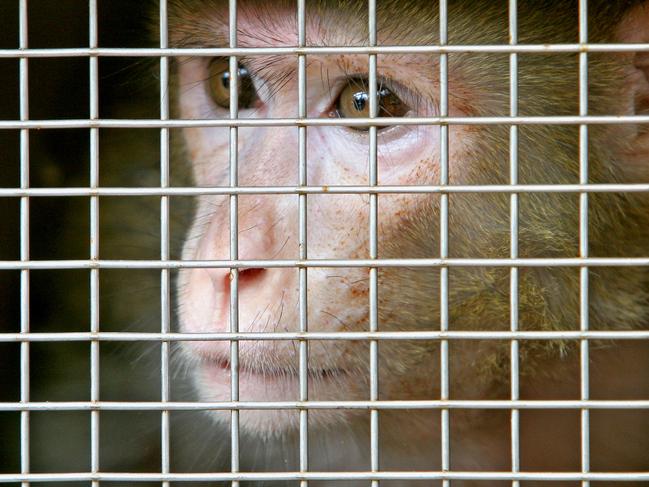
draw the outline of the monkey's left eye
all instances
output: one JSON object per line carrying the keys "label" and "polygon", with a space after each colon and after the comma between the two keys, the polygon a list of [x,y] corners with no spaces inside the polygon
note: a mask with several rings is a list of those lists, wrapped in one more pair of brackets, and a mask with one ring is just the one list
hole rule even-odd
{"label": "monkey's left eye", "polygon": [[[230,81],[229,62],[228,58],[216,58],[210,64],[208,70],[209,75],[206,81],[208,91],[214,103],[223,108],[228,109],[230,104]],[[243,65],[239,65],[238,70],[238,107],[242,109],[253,108],[259,99],[249,72]]]}
{"label": "monkey's left eye", "polygon": [[[343,118],[367,118],[370,116],[369,107],[370,103],[369,94],[369,90],[366,79],[351,79],[340,94],[336,102],[334,115]],[[385,86],[381,86],[377,89],[378,103],[378,117],[403,117],[412,109],[404,102],[391,90]],[[368,127],[349,127],[355,130],[362,130],[367,131]],[[377,129],[379,130],[386,129],[387,127]]]}

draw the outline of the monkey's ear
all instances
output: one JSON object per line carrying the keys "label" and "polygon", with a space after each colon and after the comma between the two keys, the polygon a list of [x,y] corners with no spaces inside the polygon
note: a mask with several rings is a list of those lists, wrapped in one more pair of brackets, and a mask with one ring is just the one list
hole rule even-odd
{"label": "monkey's ear", "polygon": [[[628,59],[633,63],[629,66],[630,72],[629,81],[630,94],[633,101],[633,114],[642,115],[649,115],[649,52],[634,52]],[[630,10],[624,17],[617,29],[619,42],[630,43],[649,43],[649,1],[645,1]],[[649,135],[649,125],[643,123],[639,129],[639,133],[643,135]]]}
{"label": "monkey's ear", "polygon": [[[633,88],[635,114],[642,115],[649,115],[649,52],[639,52],[635,54],[634,63],[634,67],[637,71],[637,79],[633,82],[632,90]],[[640,130],[644,133],[649,133],[649,127],[645,124],[644,129]]]}

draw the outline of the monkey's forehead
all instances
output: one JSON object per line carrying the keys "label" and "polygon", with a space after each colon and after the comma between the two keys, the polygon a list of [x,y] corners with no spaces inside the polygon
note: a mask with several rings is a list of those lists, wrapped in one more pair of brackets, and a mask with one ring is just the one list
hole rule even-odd
{"label": "monkey's forehead", "polygon": [[[362,46],[368,43],[368,10],[366,0],[315,0],[306,2],[306,21],[307,45],[348,46]],[[298,41],[297,2],[293,0],[238,0],[237,5],[237,20],[238,44],[243,47],[294,46]],[[427,0],[385,0],[377,3],[377,34],[379,44],[437,44],[439,36],[439,2]],[[228,0],[169,0],[171,41],[178,47],[226,46],[228,42]],[[496,2],[492,0],[448,0],[448,27],[449,43],[457,44],[507,43],[509,34],[507,2]],[[526,43],[576,42],[578,37],[578,15],[577,2],[561,0],[518,0],[519,42]],[[592,0],[589,4],[589,20],[592,40],[606,36],[628,8],[641,0]]]}

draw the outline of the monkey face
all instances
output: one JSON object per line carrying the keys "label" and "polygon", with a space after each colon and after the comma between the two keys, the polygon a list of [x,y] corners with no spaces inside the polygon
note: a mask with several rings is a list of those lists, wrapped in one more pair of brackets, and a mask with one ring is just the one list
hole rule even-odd
{"label": "monkey face", "polygon": [[[320,194],[307,196],[308,259],[356,259],[369,257],[369,196],[363,195]],[[296,259],[298,255],[298,195],[239,195],[238,200],[239,235],[238,248],[239,259]],[[308,270],[308,326],[310,331],[360,331],[368,329],[368,268],[312,268]],[[308,118],[341,117],[350,119],[369,116],[367,56],[320,56],[310,61],[307,70],[307,114]],[[246,332],[298,331],[298,273],[296,269],[258,268],[239,272],[239,330]],[[307,183],[313,186],[344,185],[368,185],[369,137],[367,127],[325,126],[307,128]],[[432,126],[397,126],[378,128],[378,158],[380,185],[435,184],[439,177],[439,129]],[[282,57],[240,59],[239,68],[239,118],[288,118],[297,116],[297,76],[295,59]],[[240,186],[295,186],[298,182],[298,131],[295,127],[238,129],[238,160]],[[298,344],[285,341],[239,342],[241,399],[274,400],[298,399]],[[309,358],[310,397],[322,399],[364,399],[369,394],[367,343],[323,341],[310,343]],[[182,330],[190,332],[228,331],[230,319],[230,274],[228,269],[194,269],[181,272],[179,299]],[[180,59],[178,70],[180,93],[179,108],[183,118],[227,118],[229,101],[228,59]],[[435,74],[418,70],[412,58],[406,63],[382,57],[379,84],[379,117],[436,115],[431,92],[436,89]],[[184,258],[194,260],[228,259],[230,255],[229,197],[202,197],[198,203],[197,213],[184,249]],[[186,146],[197,186],[228,186],[230,130],[220,128],[185,129]],[[205,400],[229,400],[229,342],[189,342],[186,351],[199,360],[198,389]],[[379,235],[382,242],[399,235],[423,206],[429,207],[431,225],[437,198],[397,195],[380,199]],[[273,427],[290,424],[289,414],[249,413],[255,430]],[[254,32],[265,32],[261,19],[241,17],[240,21]],[[407,256],[396,251],[381,243],[381,256]],[[435,237],[428,238],[427,251],[433,258]],[[284,43],[289,44],[296,31],[286,31]],[[276,22],[285,22],[284,12],[274,12]],[[452,149],[457,157],[462,148]],[[271,36],[265,42],[276,45]]]}
{"label": "monkey face", "polygon": [[[320,194],[307,196],[308,252],[309,259],[356,259],[369,257],[369,199],[367,195]],[[294,195],[239,195],[238,202],[239,227],[238,250],[240,259],[296,259],[298,255],[298,197]],[[308,270],[308,314],[310,331],[360,331],[368,328],[368,268],[314,268]],[[282,268],[258,268],[239,271],[239,330],[253,332],[298,331],[298,270]],[[306,136],[308,185],[368,185],[369,138],[367,129],[344,127],[308,127]],[[316,59],[307,71],[309,117],[364,117],[367,110],[367,59],[363,57]],[[296,128],[258,128],[238,129],[239,184],[245,186],[297,186],[298,155],[298,132]],[[432,185],[438,178],[438,130],[434,127],[403,127],[386,127],[378,130],[378,164],[381,184],[402,185],[417,180]],[[239,342],[241,397],[251,400],[277,400],[298,399],[298,360],[296,342]],[[309,378],[314,398],[367,398],[367,346],[363,342],[312,342],[309,355]],[[192,269],[181,273],[180,310],[183,330],[191,332],[228,331],[230,316],[230,274],[228,269]],[[223,71],[214,73],[214,65],[225,64],[220,60],[191,59],[180,63],[181,111],[184,118],[228,117],[228,110],[217,103],[223,91]],[[184,258],[195,260],[228,259],[230,255],[229,197],[203,197],[198,203],[197,214],[184,250]],[[240,69],[240,76],[249,80],[248,94],[242,83],[240,95],[240,117],[290,118],[296,115],[297,76],[293,71],[279,89],[249,73],[269,60],[256,59],[252,65]],[[229,129],[210,128],[185,131],[185,138],[198,186],[227,186],[229,165]],[[191,353],[201,358],[200,391],[206,399],[229,399],[229,342],[194,342],[187,345]],[[382,88],[383,111],[392,110],[400,116],[435,113],[432,104],[414,106],[412,90],[394,81],[397,66],[386,61]],[[381,199],[380,237],[399,234],[417,210],[431,198],[398,196]],[[283,59],[283,69],[294,69],[293,60]],[[269,421],[275,416],[259,413],[259,422]],[[381,244],[382,255],[395,254]],[[241,105],[241,98],[254,100]],[[422,89],[430,88],[421,79]],[[429,246],[432,256],[433,238]]]}
{"label": "monkey face", "polygon": [[[369,136],[367,128],[355,125],[352,119],[369,117],[368,61],[366,55],[308,56],[306,71],[306,117],[350,119],[350,126],[309,126],[306,131],[306,170],[308,186],[368,186]],[[308,259],[369,259],[369,195],[325,193],[307,195]],[[238,258],[245,260],[293,260],[298,258],[298,195],[242,194],[238,196]],[[368,268],[308,268],[307,290],[308,330],[313,332],[368,331],[369,289]],[[393,194],[379,196],[378,240],[379,258],[439,258],[439,194]],[[509,194],[469,193],[450,198],[449,223],[450,258],[505,258],[510,256]],[[238,280],[238,325],[241,332],[299,331],[298,269],[269,267],[240,270]],[[378,114],[381,118],[439,116],[439,57],[412,54],[378,56]],[[379,326],[381,330],[426,330],[439,328],[439,268],[388,268],[379,270]],[[437,125],[377,127],[378,185],[434,185],[440,183],[440,131]],[[238,58],[238,117],[292,119],[298,116],[298,77],[295,57],[270,55]],[[298,186],[298,128],[261,126],[238,128],[236,160],[239,186]],[[509,180],[509,127],[456,125],[449,127],[448,172],[451,184],[506,184]],[[367,399],[369,394],[369,345],[364,341],[310,341],[309,346],[309,398],[316,400]],[[520,201],[520,257],[574,257],[578,252],[578,197],[562,194],[545,200],[536,194]],[[298,400],[298,343],[288,341],[239,341],[239,382],[241,400]],[[509,282],[506,270],[451,269],[450,320],[461,329],[506,329],[509,317]],[[460,55],[449,58],[449,115],[453,117],[508,114],[508,63]],[[579,276],[573,269],[547,270],[521,271],[521,328],[568,329],[578,323]],[[230,322],[231,279],[229,269],[199,268],[181,270],[178,289],[180,329],[191,333],[228,331]],[[520,133],[520,180],[575,183],[579,174],[576,130],[572,127],[528,127]],[[178,109],[183,119],[229,119],[230,83],[228,58],[180,58],[178,64]],[[429,398],[437,394],[437,343],[380,343],[381,392],[390,398]],[[578,111],[578,86],[565,74],[576,68],[574,58],[520,66],[520,110],[529,116]],[[199,197],[182,256],[188,260],[226,260],[231,257],[229,196]],[[238,45],[245,47],[294,46],[297,33],[294,10],[282,1],[272,5],[245,1],[238,5]],[[197,186],[229,186],[231,129],[207,127],[184,129],[185,151]],[[207,341],[184,343],[200,398],[211,401],[230,400],[230,342]],[[199,19],[200,10],[180,10],[171,32],[179,42],[203,45],[227,41],[227,8],[215,3],[208,19]],[[612,205],[592,200],[591,248],[606,248],[606,233],[613,231],[639,244],[647,238],[623,229],[628,201],[621,198]],[[364,45],[367,32],[332,28],[340,23],[341,12],[326,9],[306,19],[311,45]],[[500,362],[502,348],[495,344],[475,354],[463,348],[452,356],[457,389],[481,390],[485,383],[476,371]],[[593,296],[602,290],[600,313],[593,312],[591,323],[620,321],[611,311],[617,301],[628,303],[641,275],[613,276],[617,293],[605,295],[603,281],[593,280]],[[604,134],[590,151],[591,174],[594,179],[610,177],[610,157],[634,135],[623,130]],[[246,411],[241,423],[244,430],[276,435],[297,425],[297,415],[280,411]],[[480,19],[481,30],[466,32],[466,44],[490,43],[507,29],[501,9],[490,7]],[[437,43],[432,33],[438,19],[421,14],[406,42]],[[617,63],[592,63],[592,79],[622,79]],[[592,83],[600,100],[619,95],[631,99],[622,83]],[[197,40],[188,40],[182,23],[200,22],[209,27]],[[320,417],[325,427],[354,415],[354,411],[335,411]],[[461,31],[473,21],[461,9],[452,16]],[[397,44],[389,28],[383,35],[382,44]],[[386,24],[391,12],[378,12]]]}

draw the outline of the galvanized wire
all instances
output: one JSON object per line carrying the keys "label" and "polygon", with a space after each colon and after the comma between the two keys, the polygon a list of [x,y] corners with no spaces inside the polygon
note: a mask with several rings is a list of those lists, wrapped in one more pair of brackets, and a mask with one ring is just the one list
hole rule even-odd
{"label": "galvanized wire", "polygon": [[[90,344],[90,395],[91,401],[100,401],[100,349],[98,340],[91,339]],[[99,269],[93,267],[90,271],[90,330],[93,334],[99,332],[100,325],[99,302]],[[90,120],[96,120],[99,116],[99,66],[97,57],[89,57]],[[90,260],[99,260],[99,197],[93,194],[90,198]],[[100,424],[99,411],[91,411],[90,466],[92,474],[98,473],[100,469]],[[99,186],[99,129],[95,127],[90,127],[90,175],[89,188],[94,189]],[[97,0],[89,0],[89,48],[96,48],[98,44],[98,11]],[[99,487],[99,480],[92,480],[92,487]]]}
{"label": "galvanized wire", "polygon": [[[230,299],[229,309],[230,317],[230,332],[235,333],[239,331],[239,268],[231,266],[229,283]],[[229,59],[229,121],[238,120],[238,110],[239,70],[237,57],[233,54]],[[238,194],[231,194],[229,198],[230,248],[230,260],[238,259],[238,236],[239,232],[238,217]],[[231,410],[230,438],[231,470],[233,474],[239,472],[240,455],[239,446],[239,410],[235,408]],[[230,187],[238,187],[238,127],[230,124],[229,135],[229,179]],[[238,341],[232,340],[230,344],[230,362],[231,384],[230,400],[235,402],[239,400],[239,354]],[[229,48],[237,48],[237,0],[229,0],[228,6],[229,16]],[[236,480],[232,480],[232,487],[238,487],[240,483]]]}
{"label": "galvanized wire", "polygon": [[383,127],[400,125],[405,126],[440,125],[592,125],[649,124],[649,115],[565,115],[561,116],[521,116],[515,117],[503,116],[463,117],[455,116],[351,118],[272,118],[224,119],[172,119],[168,120],[150,119],[107,119],[31,120],[24,121],[16,120],[0,120],[0,130],[17,129],[63,129],[76,128],[80,129],[101,128],[189,128],[212,127],[295,127],[304,126]]}
{"label": "galvanized wire", "polygon": [[118,482],[178,482],[182,481],[197,482],[282,481],[322,480],[337,481],[347,480],[352,481],[405,480],[439,480],[445,481],[456,480],[510,481],[593,481],[624,482],[628,481],[643,482],[649,481],[649,473],[641,472],[601,472],[593,473],[553,472],[523,472],[519,473],[505,472],[459,471],[446,472],[442,471],[383,471],[376,473],[365,471],[355,471],[351,472],[310,472],[306,473],[292,472],[192,473],[174,473],[170,474],[152,473],[125,473],[103,472],[97,474],[79,473],[15,474],[0,474],[0,483],[27,481],[38,482],[88,482],[92,480]]}
{"label": "galvanized wire", "polygon": [[[160,284],[161,335],[167,335],[171,330],[171,278],[169,269],[161,269]],[[160,261],[167,261],[170,257],[170,199],[168,195],[160,195]],[[168,188],[170,184],[170,134],[168,128],[161,128],[160,133],[160,188]],[[170,398],[170,341],[161,341],[160,386],[161,402],[168,402]],[[165,57],[160,57],[160,120],[168,120],[170,115],[169,102],[169,59]],[[161,473],[166,474],[170,473],[170,412],[164,409],[161,413]],[[159,9],[159,42],[161,50],[168,47],[168,9],[167,0],[160,0]],[[162,487],[169,487],[169,482],[164,481]]]}
{"label": "galvanized wire", "polygon": [[[379,113],[377,62],[377,54],[369,54],[368,65],[368,79],[369,111],[370,119],[375,119]],[[378,194],[369,194],[369,254],[370,260],[378,260]],[[377,332],[379,327],[378,316],[378,267],[369,267],[369,332]],[[378,185],[378,151],[377,126],[371,124],[368,129],[369,143],[368,172],[369,186],[374,187]],[[380,468],[379,459],[379,411],[375,409],[370,409],[370,468],[372,472],[378,472]],[[379,342],[371,339],[370,344],[369,368],[370,378],[370,401],[377,401],[379,397]],[[377,38],[376,0],[368,0],[368,46],[377,46]],[[371,486],[378,487],[380,481],[372,479]]]}
{"label": "galvanized wire", "polygon": [[[98,48],[97,0],[89,0],[89,45],[82,48],[29,49],[28,44],[27,0],[19,0],[19,49],[0,49],[0,59],[19,59],[20,119],[0,121],[0,130],[20,130],[20,187],[0,188],[0,198],[20,198],[20,259],[0,261],[0,270],[20,270],[20,332],[0,334],[0,343],[20,342],[20,402],[0,402],[0,411],[20,411],[20,474],[0,474],[0,483],[60,481],[79,482],[133,482],[226,481],[236,487],[240,481],[298,480],[305,487],[312,480],[366,480],[377,486],[380,480],[441,480],[445,487],[453,480],[511,481],[515,487],[523,480],[578,481],[585,487],[592,481],[649,481],[648,472],[590,472],[589,411],[649,409],[649,400],[591,400],[589,389],[589,340],[649,340],[649,330],[594,331],[589,326],[589,267],[649,266],[649,257],[590,257],[588,249],[588,201],[590,193],[649,193],[649,183],[590,184],[588,176],[588,125],[649,124],[649,115],[588,115],[588,53],[649,52],[649,43],[617,44],[589,44],[587,0],[579,0],[579,43],[534,45],[518,43],[517,0],[509,0],[509,45],[448,45],[448,1],[439,1],[439,44],[427,46],[378,46],[377,38],[376,0],[368,0],[368,45],[354,47],[306,46],[306,0],[297,0],[298,46],[254,48],[237,45],[237,0],[229,0],[229,47],[220,48],[169,48],[167,0],[160,0],[160,48]],[[307,248],[307,196],[315,194],[369,194],[369,259],[309,259]],[[510,258],[449,258],[449,231],[448,210],[451,193],[500,193],[510,195]],[[378,258],[379,198],[380,194],[440,194],[440,257],[385,259]],[[326,267],[367,268],[369,275],[369,330],[358,332],[310,332],[308,325],[307,269]],[[378,270],[387,267],[439,268],[440,274],[440,330],[381,332],[378,319]],[[519,258],[519,193],[579,193],[579,258]],[[452,267],[508,267],[510,271],[510,331],[449,331],[449,272]],[[238,249],[238,195],[294,195],[298,196],[299,259],[240,260]],[[439,54],[440,114],[428,117],[379,117],[377,86],[377,56],[387,54]],[[350,54],[368,55],[369,118],[309,118],[307,110],[307,56]],[[448,115],[448,57],[450,53],[509,53],[509,116],[466,117]],[[297,268],[299,273],[299,332],[239,332],[238,270],[249,268]],[[552,331],[521,330],[518,321],[520,267],[576,267],[580,274],[580,330]],[[170,259],[170,200],[171,196],[225,195],[229,197],[230,259],[224,260],[183,261]],[[160,196],[160,260],[100,260],[99,209],[100,197]],[[99,274],[102,269],[160,269],[160,333],[99,331]],[[309,410],[360,409],[370,413],[370,469],[366,472],[309,472],[308,419]],[[518,54],[575,53],[579,58],[579,115],[526,117],[518,114]],[[37,269],[88,269],[90,274],[90,331],[39,334],[30,330],[30,271]],[[100,470],[99,416],[101,411],[156,411],[161,413],[161,473],[109,473]],[[511,411],[511,472],[460,472],[451,470],[450,411],[454,409],[491,409]],[[581,472],[520,472],[520,410],[579,410],[581,419]],[[99,61],[100,57],[159,57],[160,67],[160,119],[104,119],[99,116]],[[381,472],[379,461],[379,413],[384,410],[440,410],[441,442],[440,471]],[[210,333],[171,332],[170,276],[174,269],[230,269],[230,324],[228,332]],[[32,260],[30,254],[30,199],[38,197],[88,197],[90,206],[90,258],[78,260]],[[169,105],[169,59],[180,56],[229,57],[230,108],[228,117],[220,119],[171,119]],[[239,119],[238,109],[238,56],[291,55],[297,59],[298,111],[296,118]],[[231,469],[225,473],[171,473],[170,412],[206,410],[230,411]],[[239,472],[239,413],[243,410],[299,410],[299,472]],[[34,411],[88,411],[91,417],[89,473],[30,473],[30,413]],[[87,119],[33,120],[29,117],[28,60],[35,58],[87,58],[89,63],[89,114]],[[395,125],[421,125],[440,126],[440,184],[378,186],[378,128]],[[308,395],[308,362],[309,340],[366,341],[369,345],[370,399],[355,401],[310,401]],[[192,340],[230,342],[231,400],[218,402],[173,402],[170,395],[169,344]],[[519,344],[520,340],[571,340],[580,342],[580,400],[521,400],[519,388]],[[459,340],[506,340],[510,342],[510,400],[451,400],[449,386],[449,342]],[[440,399],[391,401],[379,399],[379,344],[387,340],[427,340],[440,342]],[[309,186],[307,175],[307,129],[325,126],[368,127],[368,185],[342,186]],[[241,401],[239,395],[239,341],[295,341],[299,347],[299,401]],[[518,180],[518,147],[519,125],[566,125],[579,127],[579,184],[520,184]],[[509,125],[509,185],[449,185],[449,126]],[[160,342],[160,401],[102,402],[99,392],[101,342]],[[160,129],[160,187],[101,187],[99,179],[99,131],[106,128]],[[298,135],[298,181],[296,186],[243,187],[238,184],[238,127],[296,127]],[[30,396],[30,343],[86,342],[90,344],[90,401],[34,402]],[[169,141],[171,128],[223,127],[229,129],[229,181],[226,187],[171,187]],[[88,187],[30,188],[29,130],[76,129],[90,130],[89,181]]]}
{"label": "galvanized wire", "polygon": [[86,187],[32,188],[0,188],[0,197],[87,197],[93,195],[105,197],[128,196],[189,196],[246,194],[250,195],[335,194],[400,194],[469,193],[501,193],[505,194],[520,193],[637,193],[649,192],[649,183],[630,183],[628,184],[547,184],[475,185],[400,185],[360,186],[351,185],[337,186],[300,185],[296,186],[180,187],[100,187],[95,189]]}
{"label": "galvanized wire", "polygon": [[[514,474],[520,471],[520,417],[518,409],[512,408],[510,415],[511,447],[511,470]],[[510,330],[515,334],[519,328],[519,267],[510,267]],[[512,259],[518,258],[519,216],[519,198],[518,193],[510,193],[510,255]],[[510,397],[512,401],[518,400],[520,395],[519,378],[519,340],[513,339],[510,344]],[[509,58],[510,66],[510,80],[509,89],[510,117],[518,116],[518,53],[511,53]],[[518,125],[511,125],[510,130],[509,159],[510,185],[518,185],[518,141],[519,129]],[[510,45],[515,46],[518,41],[518,29],[517,0],[509,0],[509,25]],[[512,480],[512,487],[519,487],[519,480]]]}
{"label": "galvanized wire", "polygon": [[[174,332],[170,333],[140,332],[68,332],[46,333],[38,332],[0,333],[0,343],[23,342],[74,342],[94,340],[112,342],[156,342],[167,341],[171,342],[194,341],[292,341],[341,340],[345,341],[390,340],[563,340],[645,340],[649,338],[649,330],[589,331],[462,331],[447,331],[421,330],[423,331],[329,332],[235,332],[191,333]],[[387,326],[394,325],[387,322]]]}
{"label": "galvanized wire", "polygon": [[405,410],[438,410],[442,409],[485,410],[508,410],[515,409],[538,410],[578,410],[582,409],[605,410],[649,410],[649,400],[519,400],[515,401],[507,400],[388,400],[366,401],[340,401],[233,401],[211,402],[156,402],[136,401],[124,402],[114,401],[108,402],[104,401],[38,402],[23,403],[17,402],[0,402],[0,411],[178,411],[189,411],[294,410],[302,408],[310,410]]}
{"label": "galvanized wire", "polygon": [[515,53],[524,54],[575,53],[587,52],[596,53],[636,52],[649,52],[649,43],[611,43],[585,44],[575,43],[551,44],[518,44],[514,46],[508,44],[448,45],[350,46],[269,47],[171,48],[164,49],[154,48],[59,48],[37,49],[0,49],[0,58],[17,58],[26,57],[30,58],[83,57],[168,57],[195,56],[212,57],[286,55],[323,55],[356,54],[360,55],[407,54],[481,53],[501,53],[506,54]]}
{"label": "galvanized wire", "polygon": [[[448,217],[449,193],[441,192],[440,197],[440,221],[439,225],[440,253],[440,260],[448,259],[449,236]],[[445,266],[440,266],[440,330],[443,334],[449,330],[449,303],[448,276],[449,268]],[[448,473],[451,469],[450,460],[450,410],[444,407],[441,411],[441,470]],[[449,125],[443,124],[439,127],[440,135],[440,148],[439,152],[440,162],[440,185],[443,187],[449,184]],[[449,400],[449,341],[443,338],[440,342],[440,400],[445,401]],[[440,117],[448,117],[448,53],[441,53],[439,57]],[[444,47],[448,42],[448,7],[447,0],[439,0],[439,44]],[[447,479],[442,479],[442,487],[449,487],[451,482]]]}
{"label": "galvanized wire", "polygon": [[[24,262],[30,260],[30,202],[29,195],[22,195],[20,202],[20,260]],[[30,270],[22,269],[20,273],[20,331],[22,335],[30,333]],[[20,416],[20,466],[22,474],[30,474],[30,417],[29,410],[23,410]],[[30,400],[30,343],[22,340],[20,348],[20,401],[27,404]],[[22,57],[19,62],[19,85],[20,121],[29,121],[29,73],[28,58]],[[20,133],[20,189],[28,190],[30,183],[30,158],[29,129],[22,129]],[[25,51],[28,47],[28,0],[19,0],[19,48]],[[22,487],[29,487],[29,481],[22,481]]]}
{"label": "galvanized wire", "polygon": [[[304,334],[308,333],[308,269],[303,267],[298,270],[299,331]],[[308,416],[308,409],[299,409],[299,466],[301,474],[307,472],[309,467]],[[298,196],[298,232],[299,258],[308,259],[307,208],[307,195],[303,193]],[[299,400],[303,402],[308,400],[308,349],[309,345],[308,340],[300,340],[299,345]],[[305,187],[308,183],[307,172],[307,126],[299,126],[298,131],[298,184]],[[303,119],[307,117],[306,55],[300,54],[298,58],[298,117]],[[303,48],[306,44],[306,5],[305,0],[298,0],[297,10],[298,36],[298,46]],[[300,487],[308,487],[308,481],[304,480],[300,481]]]}
{"label": "galvanized wire", "polygon": [[177,269],[212,268],[257,268],[261,267],[272,268],[331,268],[410,267],[421,268],[456,267],[576,267],[649,267],[649,257],[589,257],[583,258],[443,258],[343,259],[326,259],[228,260],[170,260],[166,261],[154,260],[70,260],[0,261],[0,270],[47,269]]}
{"label": "galvanized wire", "polygon": [[[588,193],[582,192],[579,196],[579,257],[585,258],[589,257],[588,230],[589,213],[588,208],[589,197]],[[583,265],[580,269],[580,331],[589,331],[589,268]],[[590,417],[588,408],[580,411],[581,429],[580,441],[581,447],[581,469],[584,474],[590,471]],[[583,51],[579,53],[579,116],[588,116],[588,53]],[[582,123],[579,127],[579,184],[587,184],[589,178],[588,125]],[[580,399],[586,401],[589,397],[589,344],[588,339],[581,339],[580,344]],[[586,44],[588,40],[588,0],[579,0],[579,43]],[[589,487],[589,480],[582,480],[581,487]]]}

